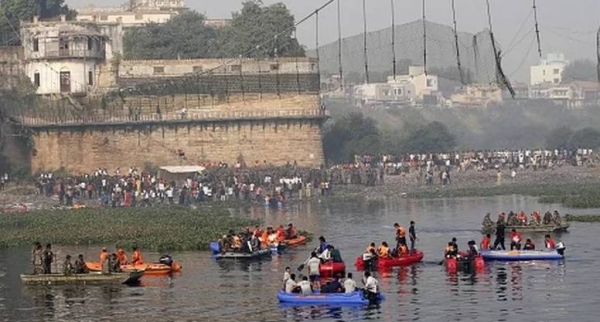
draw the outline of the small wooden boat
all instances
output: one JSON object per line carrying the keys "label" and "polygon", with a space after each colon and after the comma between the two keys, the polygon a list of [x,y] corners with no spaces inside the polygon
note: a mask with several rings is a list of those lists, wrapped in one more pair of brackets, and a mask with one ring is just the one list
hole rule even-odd
{"label": "small wooden boat", "polygon": [[77,283],[84,284],[92,284],[115,283],[130,285],[137,285],[144,274],[144,271],[134,271],[127,273],[117,273],[105,274],[99,273],[77,274],[70,275],[58,274],[43,274],[33,275],[23,274],[20,276],[21,280],[24,284],[43,284],[47,285],[56,284],[73,284]]}
{"label": "small wooden boat", "polygon": [[[559,225],[552,224],[550,225],[527,225],[505,226],[506,235],[510,233],[512,229],[514,229],[522,233],[557,233],[566,232],[570,226],[569,222],[564,222]],[[496,229],[496,225],[489,225],[487,226],[483,226],[482,231],[483,234],[493,234]]]}

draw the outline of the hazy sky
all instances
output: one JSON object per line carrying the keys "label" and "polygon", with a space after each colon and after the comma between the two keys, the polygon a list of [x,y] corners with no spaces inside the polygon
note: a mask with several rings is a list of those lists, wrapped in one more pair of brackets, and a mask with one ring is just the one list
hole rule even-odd
{"label": "hazy sky", "polygon": [[[564,52],[570,60],[596,57],[596,31],[600,23],[600,0],[537,0],[542,49],[543,53],[554,52]],[[506,55],[503,61],[507,75],[517,81],[528,81],[529,66],[538,60],[537,47],[534,43],[532,4],[532,0],[491,0],[494,32]],[[458,29],[462,31],[475,33],[487,27],[487,20],[485,0],[456,0]],[[242,0],[187,0],[187,5],[211,18],[227,18],[241,7]],[[362,18],[362,0],[342,0],[342,20],[343,36],[349,36],[361,33],[363,29]],[[389,27],[391,23],[390,0],[367,0],[368,22],[369,30],[376,30]],[[321,13],[320,41],[323,44],[337,40],[337,27],[336,8],[335,2]],[[451,0],[426,0],[428,20],[443,24],[452,25]],[[421,0],[395,0],[396,8],[395,12],[397,24],[413,21],[421,18]],[[329,0],[262,0],[266,5],[278,2],[286,3],[298,21]],[[298,36],[302,44],[310,48],[315,48],[315,20],[311,19],[298,29]],[[69,5],[76,8],[99,2],[96,0],[66,0]],[[103,0],[102,5],[114,5],[123,3],[123,0]]]}

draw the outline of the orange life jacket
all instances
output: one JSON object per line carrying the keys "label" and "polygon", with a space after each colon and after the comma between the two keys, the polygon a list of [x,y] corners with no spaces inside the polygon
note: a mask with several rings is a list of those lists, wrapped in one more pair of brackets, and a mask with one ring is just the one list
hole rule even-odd
{"label": "orange life jacket", "polygon": [[382,245],[382,246],[379,247],[377,251],[377,255],[381,258],[388,258],[389,256],[389,248]]}
{"label": "orange life jacket", "polygon": [[234,236],[233,239],[233,245],[231,245],[235,248],[240,248],[241,246],[241,240],[238,236]]}
{"label": "orange life jacket", "polygon": [[397,236],[400,237],[405,237],[406,233],[405,228],[401,226],[400,225],[397,229]]}
{"label": "orange life jacket", "polygon": [[371,246],[368,246],[365,251],[365,253],[366,253],[370,254],[372,250],[375,250],[375,247]]}
{"label": "orange life jacket", "polygon": [[143,264],[143,258],[140,251],[138,250],[137,250],[133,252],[132,257],[132,264],[136,265],[137,264]]}

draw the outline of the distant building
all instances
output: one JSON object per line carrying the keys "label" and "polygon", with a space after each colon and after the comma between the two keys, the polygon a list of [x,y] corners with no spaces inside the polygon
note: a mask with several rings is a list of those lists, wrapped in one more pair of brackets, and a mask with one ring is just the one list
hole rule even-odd
{"label": "distant building", "polygon": [[405,84],[409,83],[415,88],[413,93],[416,98],[421,100],[427,95],[433,95],[437,94],[438,90],[438,76],[434,75],[426,74],[423,66],[410,66],[408,75],[398,75],[394,78],[393,76],[388,76],[388,84]]}
{"label": "distant building", "polygon": [[96,90],[101,83],[105,83],[102,70],[113,57],[114,53],[122,51],[121,39],[123,30],[119,24],[105,25],[101,27],[66,21],[64,14],[59,21],[40,21],[36,18],[31,22],[21,22],[21,37],[24,50],[22,63],[24,72],[31,80],[37,89],[36,93],[43,95],[65,93],[63,94],[85,93]]}
{"label": "distant building", "polygon": [[548,84],[544,84],[530,87],[529,94],[529,99],[546,100],[551,101],[555,104],[571,108],[575,108],[598,105],[600,101],[600,86],[597,82],[576,81],[568,84],[563,84],[556,86]]}
{"label": "distant building", "polygon": [[502,103],[502,92],[501,88],[494,84],[472,84],[464,87],[462,92],[451,95],[452,107],[488,107],[498,105]]}
{"label": "distant building", "polygon": [[[175,16],[186,10],[185,0],[131,0],[125,5],[113,7],[99,7],[91,6],[77,10],[77,15],[76,20],[83,22],[93,22],[98,24],[115,23],[122,23],[124,28],[142,26],[149,23],[156,23],[160,24],[165,23]],[[215,24],[223,24],[223,21],[214,21]]]}
{"label": "distant building", "polygon": [[539,65],[531,66],[530,83],[533,87],[534,86],[547,83],[548,84],[559,85],[562,81],[562,74],[564,70],[569,63],[565,58],[564,54],[548,54],[546,59],[542,59]]}

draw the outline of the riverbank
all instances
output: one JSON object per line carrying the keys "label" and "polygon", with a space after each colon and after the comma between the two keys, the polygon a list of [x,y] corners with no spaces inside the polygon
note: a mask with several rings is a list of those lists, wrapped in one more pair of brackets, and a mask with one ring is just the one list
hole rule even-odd
{"label": "riverbank", "polygon": [[512,178],[510,170],[501,170],[501,180],[498,180],[498,171],[481,171],[451,172],[451,185],[442,186],[436,179],[433,186],[426,186],[423,182],[419,182],[415,173],[385,177],[385,184],[373,187],[345,186],[334,187],[334,196],[327,200],[330,202],[361,199],[373,202],[406,198],[424,199],[437,198],[482,197],[505,195],[522,195],[538,197],[541,203],[555,203],[574,208],[600,208],[600,169],[593,167],[580,167],[564,166],[551,170],[542,170],[534,171],[529,169],[517,170],[516,177]]}
{"label": "riverbank", "polygon": [[0,214],[0,247],[30,246],[36,241],[64,246],[87,245],[102,245],[110,248],[119,247],[126,249],[136,246],[147,251],[180,251],[207,250],[210,242],[216,240],[231,229],[238,231],[243,227],[256,225],[258,221],[239,217],[231,214],[226,208],[220,207],[202,206],[195,209],[173,206],[167,207],[137,208],[109,208],[69,210],[61,209],[50,211],[34,211],[18,214]]}

